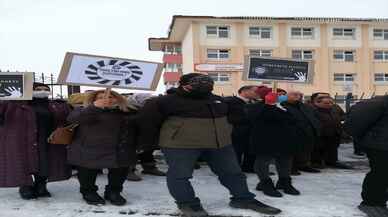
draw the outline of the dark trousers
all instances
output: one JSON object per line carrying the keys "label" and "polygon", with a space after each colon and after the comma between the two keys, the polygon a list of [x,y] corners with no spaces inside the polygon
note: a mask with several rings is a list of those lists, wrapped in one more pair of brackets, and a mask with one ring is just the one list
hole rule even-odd
{"label": "dark trousers", "polygon": [[376,206],[385,206],[388,198],[387,194],[388,184],[388,151],[372,150],[366,150],[367,156],[369,160],[370,168],[370,172],[366,176],[363,183],[362,190],[362,198],[364,203],[369,205]]}
{"label": "dark trousers", "polygon": [[270,156],[256,156],[255,166],[254,166],[256,174],[257,174],[261,182],[262,181],[268,179],[270,179],[269,169],[270,163],[271,165],[272,160],[275,160],[276,169],[278,173],[279,178],[283,179],[284,178],[290,178],[292,162],[292,156],[288,156],[284,155],[286,156],[278,156],[274,157]]}
{"label": "dark trousers", "polygon": [[238,163],[232,146],[228,146],[220,149],[187,149],[165,148],[162,149],[169,167],[167,174],[167,185],[170,193],[173,197],[178,205],[183,204],[199,204],[200,200],[196,196],[193,188],[189,180],[192,176],[195,164],[201,155],[208,164],[210,168],[218,177],[222,185],[226,187],[232,196],[231,200],[251,200],[256,196],[250,192],[249,192],[246,180],[246,176],[242,173],[241,169]]}
{"label": "dark trousers", "polygon": [[313,151],[314,145],[310,144],[312,145],[306,145],[308,146],[304,147],[303,151],[300,152],[296,154],[295,155],[293,159],[293,168],[298,169],[306,167],[311,166],[312,155]]}
{"label": "dark trousers", "polygon": [[320,138],[319,143],[315,148],[312,155],[312,159],[313,163],[317,164],[321,164],[324,163],[328,165],[333,165],[337,163],[338,159],[338,152],[339,142],[334,139],[328,139]]}
{"label": "dark trousers", "polygon": [[[96,192],[98,190],[98,186],[95,184],[99,169],[91,169],[82,167],[78,167],[78,178],[80,185],[80,191],[83,195],[84,194],[92,192]],[[123,188],[123,183],[125,182],[128,172],[128,167],[123,167],[121,168],[109,168],[108,179],[108,185],[106,185],[105,190],[107,192],[121,192]]]}
{"label": "dark trousers", "polygon": [[249,153],[249,143],[242,143],[234,142],[233,146],[236,154],[237,160],[243,171],[248,171],[253,170],[255,160],[256,156]]}
{"label": "dark trousers", "polygon": [[148,169],[155,168],[156,166],[156,162],[153,154],[154,150],[148,150],[150,151],[145,151],[137,155],[138,161],[138,163],[140,163],[143,169]]}

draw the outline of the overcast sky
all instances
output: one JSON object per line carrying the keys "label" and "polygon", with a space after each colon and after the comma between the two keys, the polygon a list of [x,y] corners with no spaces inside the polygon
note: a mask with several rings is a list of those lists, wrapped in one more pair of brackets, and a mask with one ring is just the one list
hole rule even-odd
{"label": "overcast sky", "polygon": [[165,37],[173,15],[251,16],[299,16],[332,17],[383,18],[388,18],[388,0],[212,0],[142,0],[138,1],[134,0],[0,0],[0,70],[45,72],[46,73],[56,73],[60,70],[65,52],[69,51],[144,60],[161,61],[162,53],[148,51],[147,37]]}

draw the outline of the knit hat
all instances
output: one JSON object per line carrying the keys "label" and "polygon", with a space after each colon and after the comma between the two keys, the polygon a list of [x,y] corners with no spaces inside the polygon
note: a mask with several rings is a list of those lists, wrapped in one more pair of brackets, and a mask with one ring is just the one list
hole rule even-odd
{"label": "knit hat", "polygon": [[33,85],[33,89],[35,89],[37,87],[42,87],[40,86],[47,87],[49,89],[51,88],[47,85],[39,82],[34,82]]}
{"label": "knit hat", "polygon": [[268,93],[265,97],[265,103],[271,105],[277,104],[276,103],[278,99],[278,95],[277,93],[273,93],[272,92]]}
{"label": "knit hat", "polygon": [[[179,84],[182,86],[183,85],[187,85],[193,82],[197,82],[203,80],[201,81],[208,82],[213,82],[213,80],[207,75],[199,73],[191,73],[183,75],[180,78]],[[197,80],[197,81],[194,80],[198,79]]]}
{"label": "knit hat", "polygon": [[143,107],[147,100],[155,96],[151,95],[153,94],[147,93],[135,93],[132,95],[128,96],[128,100],[129,104],[134,106],[137,107]]}

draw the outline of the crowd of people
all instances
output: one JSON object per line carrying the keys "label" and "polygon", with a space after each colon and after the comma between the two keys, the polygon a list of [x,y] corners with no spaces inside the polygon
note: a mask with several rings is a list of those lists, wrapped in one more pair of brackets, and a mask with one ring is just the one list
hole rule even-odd
{"label": "crowd of people", "polygon": [[[259,177],[256,189],[271,197],[281,197],[285,194],[296,195],[304,194],[292,184],[292,176],[299,175],[303,172],[318,173],[324,168],[353,169],[338,160],[338,148],[345,133],[352,136],[370,159],[371,169],[364,182],[361,209],[377,208],[388,213],[386,208],[388,181],[387,175],[388,139],[388,97],[379,97],[356,104],[349,114],[345,114],[328,93],[315,93],[305,103],[303,93],[293,90],[273,89],[266,86],[242,86],[236,96],[223,97],[212,94],[214,83],[210,76],[191,72],[182,76],[178,88],[171,89],[164,95],[136,94],[125,96],[111,90],[88,91],[81,100],[49,100],[50,88],[46,84],[34,83],[33,99],[29,101],[0,101],[0,187],[19,187],[20,197],[26,200],[52,196],[47,189],[47,182],[68,180],[73,170],[77,171],[81,195],[88,204],[103,205],[106,201],[118,206],[126,204],[126,200],[121,194],[125,180],[142,181],[136,170],[137,163],[142,165],[142,173],[166,177],[168,189],[179,209],[185,216],[208,216],[190,182],[199,160],[205,161],[212,171],[231,194],[229,205],[234,208],[251,210],[271,215],[278,214],[282,210],[260,202],[248,188],[245,173],[255,173]],[[53,145],[47,140],[56,128],[68,125],[75,126],[71,144]],[[103,198],[97,192],[96,178],[102,169],[108,169],[108,179]],[[153,152],[160,149],[168,166],[167,174],[158,169]],[[275,164],[278,178],[275,185],[269,165]]]}

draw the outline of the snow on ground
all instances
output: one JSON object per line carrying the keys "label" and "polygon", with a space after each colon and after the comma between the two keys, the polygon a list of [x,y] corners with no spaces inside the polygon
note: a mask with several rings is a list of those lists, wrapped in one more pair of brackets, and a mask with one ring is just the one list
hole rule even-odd
{"label": "snow on ground", "polygon": [[[53,198],[25,201],[20,199],[16,188],[0,189],[0,217],[114,217],[129,216],[134,217],[151,216],[178,216],[178,211],[166,188],[165,177],[144,176],[144,182],[126,182],[123,194],[129,202],[126,206],[120,207],[109,205],[99,207],[87,205],[82,199],[78,191],[78,181],[74,178],[68,181],[49,184],[49,191],[53,194]],[[249,188],[256,194],[258,199],[283,210],[279,217],[365,217],[356,207],[360,202],[361,183],[367,170],[367,165],[365,159],[352,157],[350,145],[344,145],[341,149],[341,160],[348,162],[356,166],[357,170],[349,171],[328,169],[319,174],[305,174],[294,178],[294,185],[303,192],[301,196],[286,196],[282,198],[270,198],[254,190],[258,180],[256,176],[252,174],[248,175]],[[216,178],[207,167],[203,166],[200,170],[195,171],[193,183],[198,195],[202,200],[204,206],[211,215],[228,216],[243,216],[262,217],[266,216],[250,211],[233,209],[228,207],[229,197],[227,190],[221,186]],[[107,180],[105,175],[101,175],[97,180],[101,195]]]}

